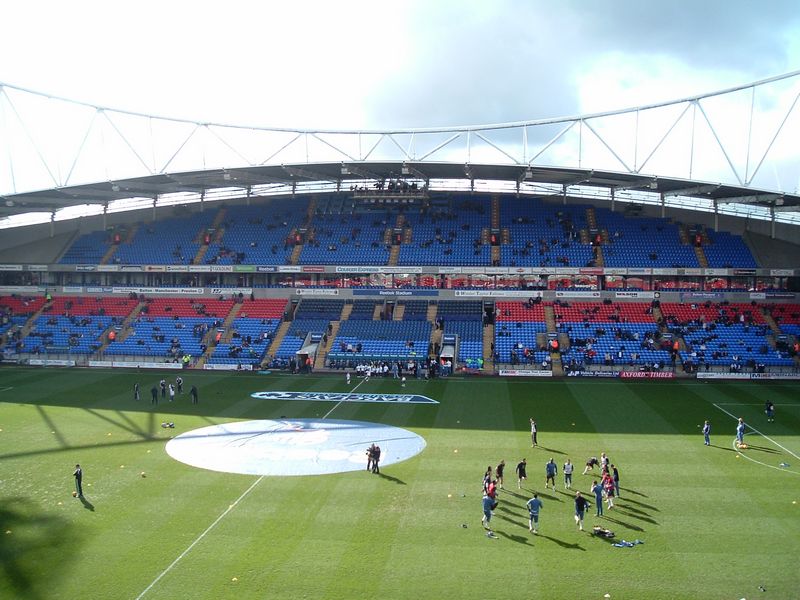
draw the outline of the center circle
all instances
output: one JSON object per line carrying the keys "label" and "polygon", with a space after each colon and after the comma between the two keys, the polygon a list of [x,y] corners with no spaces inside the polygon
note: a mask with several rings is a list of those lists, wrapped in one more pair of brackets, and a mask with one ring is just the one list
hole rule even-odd
{"label": "center circle", "polygon": [[373,442],[381,448],[380,466],[391,465],[408,459],[420,453],[427,446],[424,438],[408,430],[388,425],[360,421],[307,419],[282,419],[234,422],[200,428],[179,435],[167,443],[166,451],[174,459],[195,467],[222,472],[252,475],[283,476],[314,475],[347,472],[365,469],[367,460],[366,450]]}

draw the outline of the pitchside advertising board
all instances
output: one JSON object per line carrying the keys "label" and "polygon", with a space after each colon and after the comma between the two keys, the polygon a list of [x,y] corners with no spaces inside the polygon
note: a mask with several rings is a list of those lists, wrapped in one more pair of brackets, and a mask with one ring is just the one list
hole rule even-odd
{"label": "pitchside advertising board", "polygon": [[778,373],[734,373],[712,372],[697,372],[697,379],[721,379],[744,380],[800,380],[800,374]]}
{"label": "pitchside advertising board", "polygon": [[365,403],[438,404],[438,401],[425,396],[413,394],[383,394],[349,393],[303,392],[284,391],[255,392],[250,396],[257,399],[288,401],[286,400],[338,402],[358,402]]}
{"label": "pitchside advertising board", "polygon": [[538,371],[540,370],[525,369],[517,370],[511,369],[501,370],[499,370],[499,376],[512,377],[552,377],[552,372],[546,370]]}

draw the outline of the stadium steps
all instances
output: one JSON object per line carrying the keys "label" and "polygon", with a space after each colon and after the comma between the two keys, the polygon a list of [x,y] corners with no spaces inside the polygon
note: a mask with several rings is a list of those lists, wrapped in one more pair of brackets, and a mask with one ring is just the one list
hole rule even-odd
{"label": "stadium steps", "polygon": [[99,264],[104,265],[108,264],[111,260],[116,252],[119,245],[112,243],[101,259]]}
{"label": "stadium steps", "polygon": [[594,255],[595,265],[597,267],[603,268],[605,266],[604,253],[602,245],[598,246],[595,246],[593,251]]}
{"label": "stadium steps", "polygon": [[[214,341],[217,334],[222,327],[210,327],[200,343],[206,345],[206,351],[198,359],[192,368],[200,370],[203,370],[204,366],[215,351],[218,344]],[[223,343],[222,337],[219,343]]]}
{"label": "stadium steps", "polygon": [[71,247],[76,240],[81,234],[79,228],[71,234],[64,245],[54,258],[53,261],[54,264],[58,264]]}
{"label": "stadium steps", "polygon": [[555,377],[559,377],[564,375],[564,371],[561,359],[561,354],[558,352],[550,352],[551,361],[551,365],[552,375]]}
{"label": "stadium steps", "polygon": [[491,246],[491,256],[492,264],[500,264],[499,262],[501,259],[501,251],[500,246]]}
{"label": "stadium steps", "polygon": [[52,302],[45,302],[40,309],[30,316],[30,317],[26,322],[21,329],[20,334],[20,341],[27,337],[34,327],[38,318],[44,313],[46,309],[52,306]]}
{"label": "stadium steps", "polygon": [[384,232],[384,236],[383,241],[385,245],[390,245],[392,242],[392,228],[388,227],[387,227]]}
{"label": "stadium steps", "polygon": [[427,321],[433,324],[435,322],[438,310],[438,306],[435,304],[429,304],[426,317]]}
{"label": "stadium steps", "polygon": [[490,243],[490,228],[483,228],[482,227],[480,239],[481,237],[481,243],[485,245]]}
{"label": "stadium steps", "polygon": [[488,367],[490,362],[493,371],[495,367],[494,358],[491,348],[494,341],[495,328],[495,324],[489,324],[483,328],[483,346],[482,355],[484,359],[484,368]]}
{"label": "stadium steps", "polygon": [[536,334],[536,345],[537,349],[542,349],[546,348],[547,343],[548,339],[548,334],[545,332],[540,332]]}
{"label": "stadium steps", "polygon": [[385,309],[385,305],[382,303],[378,303],[374,308],[372,320],[376,321],[380,321],[383,313]]}
{"label": "stadium steps", "polygon": [[331,332],[328,336],[324,348],[321,342],[317,351],[313,367],[315,371],[324,368],[329,350],[338,333],[341,323],[340,321],[330,321],[331,328]]}
{"label": "stadium steps", "polygon": [[491,199],[492,204],[491,211],[491,227],[495,229],[500,228],[500,199],[498,195],[493,195]]}
{"label": "stadium steps", "polygon": [[96,357],[100,358],[103,357],[105,351],[110,344],[108,334],[113,330],[117,330],[116,342],[121,342],[128,338],[134,330],[130,325],[138,316],[146,305],[146,302],[139,302],[118,326],[113,323],[103,332],[102,337],[103,341],[96,353]]}
{"label": "stadium steps", "polygon": [[404,316],[405,308],[405,304],[396,303],[393,313],[393,321],[402,321]]}
{"label": "stadium steps", "polygon": [[280,347],[283,340],[288,332],[291,325],[291,321],[284,321],[278,328],[271,344],[268,349],[263,362],[262,363],[262,367],[268,367],[268,357],[274,356],[277,351]]}
{"label": "stadium steps", "polygon": [[307,223],[310,223],[313,219],[314,215],[315,215],[318,203],[318,199],[316,195],[312,195],[310,199],[307,211]]}
{"label": "stadium steps", "polygon": [[556,333],[558,332],[554,309],[552,305],[546,304],[544,308],[545,319],[548,333]]}
{"label": "stadium steps", "polygon": [[[586,208],[586,218],[589,229],[597,229],[597,222],[595,209],[592,207]],[[588,230],[587,232],[587,238],[588,236]]]}
{"label": "stadium steps", "polygon": [[506,245],[511,243],[511,237],[509,228],[503,228],[501,231],[501,244]]}
{"label": "stadium steps", "polygon": [[300,255],[304,246],[301,244],[299,244],[294,246],[289,262],[290,265],[297,265],[299,261]]}
{"label": "stadium steps", "polygon": [[590,244],[590,238],[588,229],[585,229],[585,228],[580,230],[580,240],[582,244],[586,245]]}
{"label": "stadium steps", "polygon": [[345,303],[340,314],[339,320],[342,321],[348,320],[353,310],[353,303]]}
{"label": "stadium steps", "polygon": [[413,231],[411,227],[410,226],[404,228],[403,240],[403,243],[408,244],[412,242],[413,240]]}
{"label": "stadium steps", "polygon": [[132,244],[134,240],[136,235],[142,224],[138,222],[132,225],[128,231],[128,234],[126,238],[123,243],[128,244]]}
{"label": "stadium steps", "polygon": [[441,351],[443,331],[435,328],[433,328],[431,332],[431,336],[429,341],[429,345],[428,354],[430,356],[434,349],[436,344],[439,344],[439,348]]}
{"label": "stadium steps", "polygon": [[694,246],[694,251],[696,255],[699,264],[701,268],[708,268],[709,264],[706,256],[704,251],[702,247]]}
{"label": "stadium steps", "polygon": [[397,228],[402,228],[404,225],[406,219],[404,214],[401,213],[397,215],[395,226]]}
{"label": "stadium steps", "polygon": [[389,266],[396,266],[398,262],[400,250],[400,245],[392,245],[391,248],[387,264]]}
{"label": "stadium steps", "polygon": [[232,307],[225,319],[222,326],[225,330],[220,343],[230,343],[234,334],[233,322],[242,308],[243,304],[236,302]]}
{"label": "stadium steps", "polygon": [[565,333],[559,333],[558,338],[559,344],[562,351],[567,351],[570,347],[570,339],[569,334]]}
{"label": "stadium steps", "polygon": [[600,232],[602,244],[609,244],[610,242],[610,238],[607,229],[601,229]]}
{"label": "stadium steps", "polygon": [[762,306],[761,311],[763,316],[766,324],[769,326],[773,333],[777,335],[781,333],[780,327],[769,312],[763,310]]}
{"label": "stadium steps", "polygon": [[681,223],[679,226],[679,235],[680,241],[682,245],[690,245],[690,240],[687,225]]}

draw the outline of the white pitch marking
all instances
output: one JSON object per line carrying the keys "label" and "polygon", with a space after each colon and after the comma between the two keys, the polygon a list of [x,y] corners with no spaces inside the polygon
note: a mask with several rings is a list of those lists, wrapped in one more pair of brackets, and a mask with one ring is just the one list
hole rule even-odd
{"label": "white pitch marking", "polygon": [[262,475],[233,503],[197,538],[163,571],[155,578],[151,584],[147,586],[143,592],[137,596],[136,600],[140,600],[150,589],[154,587],[159,580],[164,576],[198,543],[251,491],[265,476]]}
{"label": "white pitch marking", "polygon": [[751,461],[756,463],[779,471],[797,475],[800,475],[800,472],[791,471],[785,468],[778,467],[763,462],[755,459],[740,451],[736,447],[736,440],[734,439],[732,443],[732,448],[736,451],[738,455]]}
{"label": "white pitch marking", "polygon": [[352,390],[341,400],[329,411],[321,418],[323,419],[327,418],[330,414],[351,396],[355,390],[369,379],[365,378],[354,386]]}
{"label": "white pitch marking", "polygon": [[[800,461],[800,456],[799,456],[787,448],[777,442],[757,429],[749,425],[747,425],[748,428],[765,438],[775,445],[791,455]],[[728,411],[717,404],[713,402],[713,406],[725,413],[734,419],[738,421],[738,417]]]}
{"label": "white pitch marking", "polygon": [[[163,578],[176,564],[219,523],[236,505],[248,495],[250,491],[256,487],[265,476],[262,475],[233,503],[197,538],[161,573],[148,586],[135,600],[139,600]],[[333,407],[322,419],[326,418],[362,384],[367,380],[365,378],[355,386],[347,396]]]}
{"label": "white pitch marking", "polygon": [[[716,404],[720,406],[764,406],[764,403],[749,403],[721,402]],[[774,403],[774,406],[793,406],[800,407],[800,404],[796,403]]]}
{"label": "white pitch marking", "polygon": [[6,387],[1,389],[0,388],[0,392],[2,392],[9,391],[15,389],[12,387]]}

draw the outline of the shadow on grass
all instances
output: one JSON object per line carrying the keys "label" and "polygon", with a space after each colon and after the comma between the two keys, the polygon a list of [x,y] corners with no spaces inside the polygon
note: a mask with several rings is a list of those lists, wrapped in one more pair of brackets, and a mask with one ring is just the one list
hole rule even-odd
{"label": "shadow on grass", "polygon": [[561,455],[566,455],[566,453],[562,451],[542,446],[538,446],[538,448],[547,452],[550,453]]}
{"label": "shadow on grass", "polygon": [[571,544],[559,539],[545,535],[539,534],[536,536],[553,542],[562,548],[575,550],[586,551],[580,544],[576,543]]}
{"label": "shadow on grass", "polygon": [[[654,506],[635,500],[626,495],[624,498],[619,498],[620,500],[624,500],[625,503],[632,503],[639,506],[643,507],[646,509],[658,512],[660,512],[659,509]],[[628,508],[634,509],[629,506]]]}
{"label": "shadow on grass", "polygon": [[605,517],[604,517],[606,521],[609,521],[635,531],[642,532],[646,530],[636,525],[625,522],[614,518],[610,516],[606,513]]}
{"label": "shadow on grass", "polygon": [[627,493],[634,494],[634,495],[647,498],[648,496],[645,494],[639,492],[630,488],[627,488],[621,487],[619,488]]}
{"label": "shadow on grass", "polygon": [[407,485],[405,482],[398,478],[381,472],[377,474],[379,474],[380,478],[394,483],[400,485]]}
{"label": "shadow on grass", "polygon": [[[70,549],[80,542],[74,526],[62,517],[43,511],[25,498],[5,498],[0,509],[0,529],[6,533],[0,537],[0,569],[7,586],[13,593],[13,597],[37,600],[52,597],[53,590],[57,589],[60,572],[68,570],[73,554]],[[49,565],[45,571],[40,568],[43,564]]]}
{"label": "shadow on grass", "polygon": [[500,536],[520,544],[530,545],[530,538],[525,536],[510,534],[500,531],[495,531],[496,534]]}
{"label": "shadow on grass", "polygon": [[79,500],[80,500],[84,508],[93,512],[95,511],[95,509],[94,505],[83,496],[79,496]]}
{"label": "shadow on grass", "polygon": [[748,446],[743,450],[755,450],[775,454],[781,454],[781,452],[772,448],[765,447],[748,444]]}

